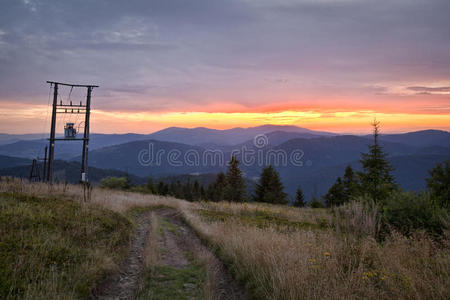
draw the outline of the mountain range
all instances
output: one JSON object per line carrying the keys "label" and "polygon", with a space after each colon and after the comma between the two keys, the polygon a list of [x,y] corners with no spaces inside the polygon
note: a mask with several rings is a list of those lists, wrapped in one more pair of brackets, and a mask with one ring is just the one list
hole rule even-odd
{"label": "mountain range", "polygon": [[[58,160],[54,160],[54,179],[58,182],[66,182],[74,184],[78,183],[80,178],[80,170],[81,166],[79,162]],[[0,169],[0,176],[10,176],[24,178],[28,178],[30,174],[30,162],[28,159],[9,157],[0,155],[0,163],[2,163],[6,160],[14,161],[13,166],[5,167]],[[111,169],[104,169],[93,167],[89,167],[89,178],[91,183],[98,184],[101,179],[109,176],[120,177],[127,175],[127,173],[123,171]],[[134,184],[144,184],[148,179],[129,174],[130,181]],[[39,164],[40,176],[42,176],[43,164],[41,161]]]}
{"label": "mountain range", "polygon": [[[236,128],[224,130],[219,130],[200,127],[191,129],[187,128],[172,127],[161,130],[151,134],[137,134],[133,133],[121,134],[104,134],[92,133],[90,136],[90,149],[97,149],[105,147],[134,141],[155,139],[154,140],[179,143],[190,145],[196,145],[206,147],[213,145],[214,147],[221,146],[231,146],[245,142],[260,134],[270,134],[277,131],[285,135],[284,140],[297,137],[310,138],[325,136],[333,136],[337,134],[311,130],[304,128],[293,126],[263,125],[263,126],[244,128]],[[38,156],[43,156],[44,149],[48,142],[47,138],[43,138],[43,134],[32,134],[18,135],[0,134],[0,155],[9,155],[14,152],[14,156],[21,157],[32,158]],[[77,156],[81,150],[81,142],[77,141],[58,141],[55,146],[55,157],[63,159]]]}
{"label": "mountain range", "polygon": [[[166,181],[170,178],[199,178],[206,183],[213,181],[216,173],[226,170],[226,164],[233,152],[241,161],[241,168],[248,181],[257,180],[263,166],[271,163],[279,172],[288,194],[294,195],[297,187],[301,186],[307,199],[324,194],[338,176],[342,176],[345,168],[349,164],[358,170],[360,154],[367,151],[373,139],[371,135],[342,135],[326,132],[315,131],[293,126],[264,125],[259,127],[222,130],[203,128],[182,128],[172,127],[148,135],[138,134],[91,134],[89,165],[97,170],[108,169],[106,173],[119,172],[127,172],[135,176],[135,182],[141,182],[146,177],[162,178]],[[418,190],[424,188],[428,171],[438,163],[450,159],[450,132],[436,130],[426,130],[401,134],[384,134],[380,136],[380,142],[395,170],[393,174],[400,186],[406,190]],[[43,140],[21,140],[0,146],[0,167],[4,169],[0,174],[14,173],[14,168],[25,168],[23,158],[30,163],[30,158],[36,156],[36,149],[42,149],[47,142]],[[80,161],[81,145],[75,147],[74,142],[64,142],[56,145],[56,158],[67,160],[70,165]],[[8,155],[16,158],[6,158],[1,155]]]}

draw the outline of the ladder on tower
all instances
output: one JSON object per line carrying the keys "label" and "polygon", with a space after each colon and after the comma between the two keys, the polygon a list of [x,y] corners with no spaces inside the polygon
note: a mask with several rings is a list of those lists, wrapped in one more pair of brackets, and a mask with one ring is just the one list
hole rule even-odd
{"label": "ladder on tower", "polygon": [[40,171],[39,169],[39,165],[37,159],[33,159],[31,168],[29,176],[29,180],[32,182],[37,182],[41,181]]}

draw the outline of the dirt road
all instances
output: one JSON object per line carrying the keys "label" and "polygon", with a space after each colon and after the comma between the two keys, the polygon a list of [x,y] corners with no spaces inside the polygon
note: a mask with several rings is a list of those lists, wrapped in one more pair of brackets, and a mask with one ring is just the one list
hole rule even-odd
{"label": "dirt road", "polygon": [[[97,287],[92,295],[92,299],[161,299],[174,296],[189,299],[203,298],[222,299],[249,299],[248,294],[242,286],[236,282],[219,259],[204,245],[194,232],[183,220],[181,216],[175,209],[167,208],[161,208],[141,214],[137,220],[137,231],[131,244],[129,252],[118,273],[112,275]],[[153,268],[151,274],[145,270],[143,259],[145,247],[148,240],[151,225],[150,217],[153,212],[158,220],[159,233],[156,240],[151,240],[147,246],[158,252],[157,267]],[[208,258],[206,265],[200,268],[195,261],[199,256]],[[208,277],[203,273],[208,272],[209,277],[205,280],[198,279]],[[209,290],[209,294],[205,296],[204,290]],[[206,284],[210,285],[207,288],[200,286]]]}

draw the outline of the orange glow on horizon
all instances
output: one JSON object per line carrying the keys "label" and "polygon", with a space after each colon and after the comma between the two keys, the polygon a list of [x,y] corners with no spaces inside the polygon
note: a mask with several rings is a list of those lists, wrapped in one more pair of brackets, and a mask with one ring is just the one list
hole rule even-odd
{"label": "orange glow on horizon", "polygon": [[205,127],[219,129],[227,129],[235,127],[251,127],[265,124],[280,125],[294,125],[314,130],[320,130],[341,133],[365,133],[371,131],[370,123],[376,118],[382,122],[382,126],[385,132],[402,132],[433,128],[446,130],[450,130],[450,115],[441,114],[437,115],[427,114],[387,113],[368,111],[344,112],[338,112],[334,113],[315,111],[287,111],[272,113],[254,113],[250,112],[240,113],[221,113],[191,112],[151,113],[111,113],[98,111],[98,117],[107,120],[115,119],[139,125],[134,128],[133,132],[150,132],[148,131],[141,131],[150,124],[160,125],[160,129],[173,126],[193,128],[194,127]]}
{"label": "orange glow on horizon", "polygon": [[[142,133],[149,133],[172,126],[193,128],[194,127],[205,127],[219,129],[227,129],[235,127],[252,127],[266,124],[281,125],[294,125],[310,129],[340,133],[367,133],[371,131],[370,123],[375,118],[381,122],[383,132],[403,132],[427,129],[433,129],[450,130],[450,114],[410,113],[399,113],[365,110],[330,112],[329,110],[315,109],[301,111],[297,110],[289,110],[274,112],[236,112],[230,113],[218,112],[114,112],[93,109],[92,114],[91,132],[104,133],[125,133],[129,132]],[[7,133],[20,133],[47,132],[50,121],[50,114],[47,115],[47,105],[30,107],[18,104],[13,106],[1,107],[0,132]],[[57,120],[62,123],[65,120]]]}

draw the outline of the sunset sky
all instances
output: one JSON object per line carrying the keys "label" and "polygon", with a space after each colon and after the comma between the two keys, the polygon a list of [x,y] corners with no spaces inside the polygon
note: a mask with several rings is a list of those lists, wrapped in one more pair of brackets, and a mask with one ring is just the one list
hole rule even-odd
{"label": "sunset sky", "polygon": [[[49,87],[46,80],[85,84],[99,84],[93,95],[92,131],[108,133],[148,133],[170,126],[223,128],[255,126],[265,124],[290,124],[313,129],[347,133],[362,133],[370,131],[370,123],[375,117],[381,121],[384,132],[403,132],[430,128],[450,130],[450,0],[155,0],[141,1],[129,0],[0,0],[0,133],[32,133],[48,131],[49,122]],[[70,99],[76,101],[83,99],[85,92],[73,90]],[[69,89],[61,89],[61,100],[68,100]],[[68,117],[60,122],[80,120]]]}

